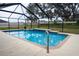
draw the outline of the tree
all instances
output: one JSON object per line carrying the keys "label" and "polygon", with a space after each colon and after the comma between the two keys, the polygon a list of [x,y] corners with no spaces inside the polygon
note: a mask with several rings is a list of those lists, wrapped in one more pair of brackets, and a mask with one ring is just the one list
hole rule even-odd
{"label": "tree", "polygon": [[[79,5],[78,3],[39,3],[40,7],[49,15],[50,19],[51,19],[55,16],[61,17],[62,19],[67,21],[68,20],[74,20],[74,15],[78,13],[78,10],[77,12]],[[45,14],[44,16],[44,12],[43,14],[38,7],[33,3],[32,3],[28,5],[28,9],[30,9],[33,13],[34,11],[34,14],[38,15],[39,18],[47,18]],[[28,13],[31,15],[29,12]],[[52,11],[53,10],[55,11]],[[34,16],[33,15],[33,17],[34,17]]]}

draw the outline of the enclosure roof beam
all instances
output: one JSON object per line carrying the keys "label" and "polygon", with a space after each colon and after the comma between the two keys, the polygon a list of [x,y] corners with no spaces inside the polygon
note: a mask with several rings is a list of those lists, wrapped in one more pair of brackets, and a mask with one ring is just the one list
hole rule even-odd
{"label": "enclosure roof beam", "polygon": [[46,13],[39,5],[38,3],[35,3],[36,6],[47,16],[48,19],[49,17],[48,13],[47,15]]}
{"label": "enclosure roof beam", "polygon": [[21,4],[19,3],[0,3],[0,8],[3,8],[11,6]]}
{"label": "enclosure roof beam", "polygon": [[[18,3],[2,3],[1,5],[0,3],[0,7],[4,7],[2,8],[14,5],[20,5],[26,9],[27,10],[38,19],[39,19],[35,14],[23,5],[24,4]],[[13,11],[12,13],[14,13]],[[2,11],[2,10],[1,9],[1,11]]]}
{"label": "enclosure roof beam", "polygon": [[23,15],[24,14],[16,12],[5,10],[0,10],[1,11],[11,13]]}
{"label": "enclosure roof beam", "polygon": [[38,19],[39,19],[34,13],[27,8],[22,4],[21,3],[19,4],[27,10]]}
{"label": "enclosure roof beam", "polygon": [[30,19],[31,21],[31,18],[26,15],[22,13],[15,12],[4,10],[0,10],[1,11],[11,13],[22,15],[23,15]]}

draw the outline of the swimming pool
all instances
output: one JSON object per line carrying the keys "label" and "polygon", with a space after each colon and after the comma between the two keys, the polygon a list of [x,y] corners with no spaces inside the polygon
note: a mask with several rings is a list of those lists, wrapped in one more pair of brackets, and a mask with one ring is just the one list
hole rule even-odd
{"label": "swimming pool", "polygon": [[61,43],[59,42],[61,42],[68,36],[64,34],[60,34],[56,32],[49,32],[49,35],[48,35],[45,30],[38,30],[32,29],[34,30],[17,30],[5,31],[5,32],[10,34],[11,35],[15,36],[19,38],[21,38],[26,41],[27,40],[40,45],[45,46],[47,45],[47,37],[49,36],[49,46],[57,46],[57,45]]}

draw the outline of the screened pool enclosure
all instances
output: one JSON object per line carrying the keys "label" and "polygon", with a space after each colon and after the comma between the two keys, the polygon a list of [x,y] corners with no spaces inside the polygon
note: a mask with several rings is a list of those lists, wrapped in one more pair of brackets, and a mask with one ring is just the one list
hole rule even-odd
{"label": "screened pool enclosure", "polygon": [[[11,27],[14,26],[14,27],[18,27],[16,29],[21,29],[20,26],[22,26],[22,29],[28,29],[28,27],[27,26],[30,25],[30,29],[32,29],[33,28],[33,24],[38,25],[35,28],[40,28],[42,26],[40,25],[40,19],[42,18],[40,17],[28,8],[28,4],[27,3],[26,4],[22,4],[22,3],[0,3],[0,19],[7,21],[7,24],[6,24],[8,26],[8,30],[10,31],[11,30],[13,29]],[[42,17],[47,19],[46,26],[47,26],[47,29],[51,29],[51,27],[53,28],[53,26],[50,26],[51,20],[53,15],[48,14],[45,10],[43,10],[44,8],[42,8],[40,3],[34,3],[34,6],[33,7],[36,6],[40,10],[41,13],[43,13],[43,14],[45,17]],[[61,22],[61,30],[63,32],[63,27],[64,27],[64,20],[62,19],[62,22]],[[47,51],[49,53],[49,36],[47,41],[48,44],[47,44]],[[51,8],[48,9],[51,10]],[[15,22],[14,24],[13,22]],[[36,22],[36,23],[33,23]],[[13,26],[12,23],[13,23]],[[30,13],[28,14],[28,13]],[[23,24],[21,25],[21,24]],[[50,12],[51,13],[51,12]],[[48,31],[49,32],[49,31]]]}
{"label": "screened pool enclosure", "polygon": [[[10,29],[12,22],[17,22],[17,25],[14,25],[14,26],[17,26],[17,29],[19,29],[19,26],[21,23],[24,23],[24,27],[23,28],[26,29],[28,25],[27,25],[29,23],[30,24],[30,28],[32,28],[32,24],[35,24],[33,22],[35,22],[37,24],[36,28],[42,27],[39,25],[40,24],[40,20],[41,18],[38,15],[34,14],[34,12],[30,10],[29,8],[27,8],[28,7],[28,4],[21,4],[21,3],[0,3],[0,19],[7,21],[8,29]],[[49,25],[46,25],[48,29],[54,26],[50,26],[50,22],[51,22],[51,16],[54,16],[47,13],[46,13],[46,11],[43,10],[43,8],[40,5],[39,3],[37,4],[37,3],[34,3],[34,6],[36,6],[40,10],[41,13],[43,13],[46,19],[49,20],[45,23]],[[62,21],[62,24],[60,26],[61,26],[61,31],[63,31],[63,21]],[[42,18],[43,19],[44,17]],[[29,12],[27,13],[27,12]],[[30,13],[28,14],[28,13]],[[33,21],[33,20],[35,20]],[[51,9],[50,9],[51,10]],[[62,19],[63,20],[63,19]],[[42,22],[42,21],[41,21]],[[14,24],[15,24],[15,23]]]}

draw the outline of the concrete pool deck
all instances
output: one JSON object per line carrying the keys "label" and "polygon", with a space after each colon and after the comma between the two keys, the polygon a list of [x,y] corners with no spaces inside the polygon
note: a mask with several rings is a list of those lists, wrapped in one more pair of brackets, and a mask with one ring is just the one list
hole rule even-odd
{"label": "concrete pool deck", "polygon": [[79,34],[70,34],[70,36],[66,42],[60,47],[56,49],[50,49],[50,53],[49,54],[45,53],[47,52],[46,49],[37,45],[35,45],[31,43],[17,38],[10,35],[5,34],[4,32],[0,31],[0,56],[65,56],[63,55],[69,56],[67,55],[71,56],[75,56],[73,55],[79,56]]}

